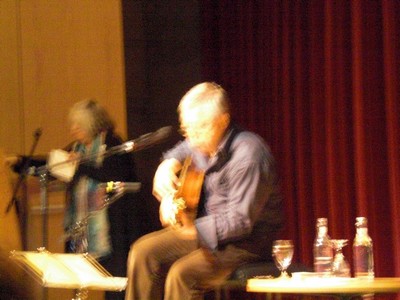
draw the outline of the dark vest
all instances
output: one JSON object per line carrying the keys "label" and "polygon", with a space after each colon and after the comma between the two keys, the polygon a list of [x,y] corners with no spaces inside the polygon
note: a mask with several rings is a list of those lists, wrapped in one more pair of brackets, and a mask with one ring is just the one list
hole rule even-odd
{"label": "dark vest", "polygon": [[[230,159],[232,155],[231,151],[231,147],[232,143],[237,136],[242,130],[237,125],[232,125],[232,131],[227,141],[222,149],[218,151],[217,156],[217,160],[215,164],[210,168],[206,171],[205,176],[206,176],[212,173],[220,171],[224,166]],[[198,207],[197,216],[198,217],[204,216],[206,214],[205,209],[206,197],[204,187],[201,188],[201,194]]]}

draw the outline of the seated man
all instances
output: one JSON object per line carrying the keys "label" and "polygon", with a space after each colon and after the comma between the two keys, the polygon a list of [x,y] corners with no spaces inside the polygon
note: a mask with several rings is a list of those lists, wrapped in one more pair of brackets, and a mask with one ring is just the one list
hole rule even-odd
{"label": "seated man", "polygon": [[[202,299],[205,292],[213,289],[225,280],[234,269],[243,264],[271,258],[271,244],[282,225],[282,204],[275,162],[269,148],[261,138],[253,133],[239,129],[231,120],[228,96],[224,89],[215,83],[205,82],[195,86],[187,92],[181,100],[178,109],[181,130],[185,139],[164,155],[164,159],[159,166],[154,177],[153,193],[160,202],[160,219],[165,228],[144,236],[131,246],[128,261],[128,283],[125,300],[140,299]],[[187,184],[179,173],[187,157],[191,158],[191,166],[204,174],[201,196],[196,210],[179,207],[180,195],[176,192]]]}

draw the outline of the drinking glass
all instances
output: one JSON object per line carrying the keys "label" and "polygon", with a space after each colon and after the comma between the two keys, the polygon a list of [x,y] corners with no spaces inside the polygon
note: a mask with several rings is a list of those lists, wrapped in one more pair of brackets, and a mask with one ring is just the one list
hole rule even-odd
{"label": "drinking glass", "polygon": [[289,278],[289,275],[287,273],[287,269],[290,265],[292,261],[294,250],[293,242],[290,240],[277,240],[273,241],[272,249],[272,253],[275,263],[277,267],[281,272],[279,279],[280,278]]}
{"label": "drinking glass", "polygon": [[332,265],[332,275],[336,277],[351,277],[350,273],[350,269],[349,265],[342,252],[342,248],[347,245],[348,240],[346,239],[332,239],[331,241],[335,254],[334,259]]}

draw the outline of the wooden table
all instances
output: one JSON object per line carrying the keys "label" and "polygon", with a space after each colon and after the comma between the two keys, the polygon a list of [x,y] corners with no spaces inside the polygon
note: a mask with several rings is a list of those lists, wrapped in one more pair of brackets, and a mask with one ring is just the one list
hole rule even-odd
{"label": "wooden table", "polygon": [[395,277],[385,278],[362,279],[356,278],[317,278],[313,277],[313,278],[265,279],[248,279],[246,289],[249,292],[258,292],[272,294],[287,294],[328,295],[337,297],[341,299],[350,299],[354,297],[371,294],[394,293],[400,292],[400,278]]}

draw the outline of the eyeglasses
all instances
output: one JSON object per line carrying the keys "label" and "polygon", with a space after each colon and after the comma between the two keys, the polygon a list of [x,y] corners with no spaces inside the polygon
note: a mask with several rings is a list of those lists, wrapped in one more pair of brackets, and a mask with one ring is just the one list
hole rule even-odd
{"label": "eyeglasses", "polygon": [[208,123],[196,124],[191,124],[190,126],[186,125],[181,125],[180,129],[178,131],[183,137],[194,136],[200,136],[206,134],[207,134],[212,130],[215,125],[213,121]]}

